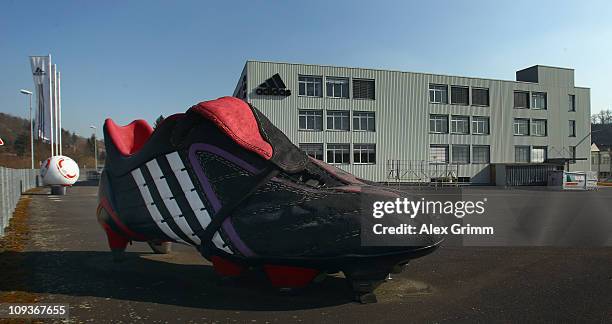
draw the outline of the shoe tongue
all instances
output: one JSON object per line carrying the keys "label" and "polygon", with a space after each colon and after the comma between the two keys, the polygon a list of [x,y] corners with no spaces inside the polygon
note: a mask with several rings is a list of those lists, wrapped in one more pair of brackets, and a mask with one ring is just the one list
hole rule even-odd
{"label": "shoe tongue", "polygon": [[302,171],[308,161],[307,155],[296,147],[293,143],[258,110],[241,100],[233,97],[223,97],[215,100],[203,102],[189,109],[188,113],[195,113],[212,122],[238,145],[257,154],[273,163],[285,171],[290,173]]}

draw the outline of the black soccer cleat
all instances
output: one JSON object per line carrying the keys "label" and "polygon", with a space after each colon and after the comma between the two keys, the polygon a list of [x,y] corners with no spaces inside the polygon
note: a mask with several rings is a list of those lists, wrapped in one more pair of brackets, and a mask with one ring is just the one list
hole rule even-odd
{"label": "black soccer cleat", "polygon": [[360,201],[381,200],[397,196],[389,190],[359,179],[341,170],[309,157],[297,147],[257,109],[236,98],[225,97],[193,106],[185,113],[167,117],[154,131],[144,120],[137,120],[122,128],[108,118],[104,126],[106,165],[100,181],[98,219],[106,232],[111,249],[118,260],[130,241],[148,241],[156,253],[165,253],[170,250],[162,247],[164,242],[176,242],[195,246],[213,265],[216,272],[224,276],[239,276],[248,267],[262,267],[274,286],[285,289],[304,287],[321,273],[343,271],[351,283],[357,302],[375,302],[374,288],[391,272],[396,271],[410,260],[431,253],[439,242],[432,237],[420,236],[407,247],[369,247],[361,245],[361,222],[371,220],[371,213]]}

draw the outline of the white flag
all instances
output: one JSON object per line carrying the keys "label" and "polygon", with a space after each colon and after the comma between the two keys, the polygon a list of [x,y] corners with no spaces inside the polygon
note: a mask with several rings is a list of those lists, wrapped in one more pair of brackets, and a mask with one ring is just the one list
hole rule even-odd
{"label": "white flag", "polygon": [[35,132],[35,136],[49,142],[52,135],[52,115],[53,107],[52,103],[51,78],[51,60],[50,56],[31,56],[30,58],[36,97]]}

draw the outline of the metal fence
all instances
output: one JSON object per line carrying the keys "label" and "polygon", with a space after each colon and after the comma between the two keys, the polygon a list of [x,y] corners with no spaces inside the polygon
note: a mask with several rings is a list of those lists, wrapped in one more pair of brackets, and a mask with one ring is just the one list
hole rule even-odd
{"label": "metal fence", "polygon": [[0,167],[0,237],[4,235],[4,229],[7,226],[22,193],[34,187],[38,186],[40,182],[39,177],[39,170],[23,169],[13,169]]}
{"label": "metal fence", "polygon": [[457,184],[460,165],[456,164],[437,164],[422,160],[387,160],[387,177],[388,181],[415,183],[432,183],[436,184],[440,183],[447,184]]}

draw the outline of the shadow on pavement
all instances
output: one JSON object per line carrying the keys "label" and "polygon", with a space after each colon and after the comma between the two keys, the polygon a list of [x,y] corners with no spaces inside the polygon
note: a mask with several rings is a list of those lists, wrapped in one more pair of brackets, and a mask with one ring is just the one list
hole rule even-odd
{"label": "shadow on pavement", "polygon": [[73,296],[89,296],[123,300],[149,302],[189,307],[231,310],[254,310],[277,311],[315,308],[350,303],[351,292],[344,278],[330,276],[322,282],[315,284],[295,294],[283,294],[273,289],[262,273],[254,273],[247,277],[235,280],[218,278],[211,265],[190,265],[171,263],[163,259],[169,256],[143,253],[128,253],[125,261],[118,263],[112,262],[110,253],[105,252],[75,251],[51,252],[25,252],[21,253],[9,252],[0,253],[0,264],[18,262],[22,264],[21,269],[27,271],[29,279],[25,285],[9,277],[23,274],[3,274],[4,279],[0,283],[0,291],[25,291],[29,293],[58,294]]}
{"label": "shadow on pavement", "polygon": [[95,180],[89,180],[77,181],[77,182],[72,185],[76,187],[85,186],[98,186],[99,182],[99,180],[97,179]]}

